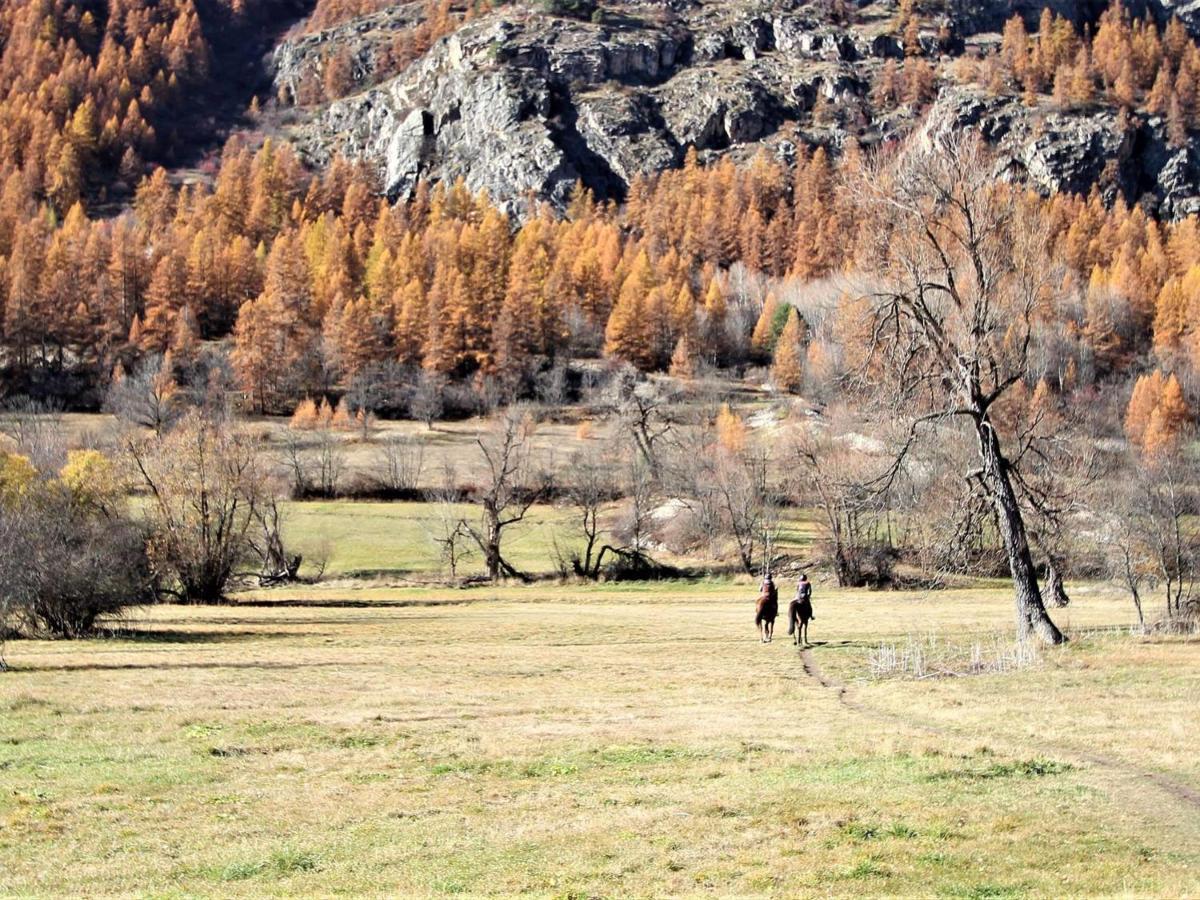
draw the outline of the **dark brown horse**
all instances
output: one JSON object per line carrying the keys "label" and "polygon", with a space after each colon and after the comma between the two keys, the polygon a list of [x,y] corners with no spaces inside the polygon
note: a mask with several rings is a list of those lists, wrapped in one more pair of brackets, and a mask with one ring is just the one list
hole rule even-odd
{"label": "dark brown horse", "polygon": [[756,611],[755,622],[759,629],[762,642],[767,643],[772,640],[774,624],[778,614],[778,592],[769,574],[763,582],[761,591],[756,603]]}
{"label": "dark brown horse", "polygon": [[807,646],[809,642],[808,635],[808,623],[815,618],[811,600],[811,586],[805,576],[798,586],[796,598],[789,604],[788,617],[788,633],[795,636],[795,644]]}

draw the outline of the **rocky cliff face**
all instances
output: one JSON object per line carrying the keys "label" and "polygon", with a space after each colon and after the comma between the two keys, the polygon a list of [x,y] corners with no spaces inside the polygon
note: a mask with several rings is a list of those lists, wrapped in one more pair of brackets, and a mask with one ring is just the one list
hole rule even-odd
{"label": "rocky cliff face", "polygon": [[[883,112],[870,101],[870,86],[886,60],[904,58],[892,5],[874,2],[839,17],[822,5],[791,0],[676,0],[606,4],[600,22],[558,17],[523,6],[505,6],[441,39],[404,73],[313,111],[292,128],[291,139],[318,165],[337,151],[378,165],[389,195],[405,196],[421,178],[463,180],[516,208],[532,193],[562,204],[577,181],[605,196],[620,197],[634,176],[678,165],[690,146],[705,154],[751,155],[761,149],[787,159],[800,144],[821,144],[836,150],[852,139],[869,145],[894,139],[911,130],[977,129],[1000,151],[1006,170],[1045,191],[1101,189],[1152,203],[1170,217],[1200,210],[1198,145],[1172,151],[1166,144],[1164,123],[1153,118],[1123,117],[1105,107],[1072,114],[1025,106],[1016,98],[992,98],[947,76],[953,57],[980,51],[980,33],[999,27],[1015,10],[1036,19],[1040,2],[961,0],[920,36],[927,55],[939,64],[938,96],[926,115],[908,107]],[[420,15],[417,4],[407,4],[280,46],[274,56],[276,82],[285,94],[334,47],[346,47],[361,82],[370,84],[382,42]],[[1051,0],[1052,8],[1076,18],[1095,15],[1084,0]]]}

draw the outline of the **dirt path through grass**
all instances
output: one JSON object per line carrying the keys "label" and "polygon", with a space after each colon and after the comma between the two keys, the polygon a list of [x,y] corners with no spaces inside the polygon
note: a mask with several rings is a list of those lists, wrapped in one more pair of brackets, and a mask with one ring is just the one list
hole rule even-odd
{"label": "dirt path through grass", "polygon": [[[998,733],[985,736],[989,743],[1004,747],[1006,752],[1071,757],[1091,765],[1108,769],[1125,777],[1153,784],[1178,804],[1200,811],[1200,791],[1160,773],[1138,768],[1105,754],[1083,752],[1059,745],[1048,743],[1031,744],[1024,740],[1016,747],[1011,739]],[[818,664],[811,645],[801,649],[800,654],[802,668],[805,674],[827,690],[832,691],[845,709],[866,717],[891,723],[901,722],[906,725],[941,737],[978,738],[978,734],[969,735],[960,730],[906,716],[902,717],[886,710],[875,708],[855,699],[849,686],[827,675]]]}

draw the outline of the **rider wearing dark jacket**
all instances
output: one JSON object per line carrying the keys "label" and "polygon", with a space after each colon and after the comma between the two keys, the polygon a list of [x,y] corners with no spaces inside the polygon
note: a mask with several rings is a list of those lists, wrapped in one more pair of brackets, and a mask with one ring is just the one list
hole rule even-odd
{"label": "rider wearing dark jacket", "polygon": [[816,620],[811,602],[812,586],[806,575],[802,573],[797,588],[795,597],[789,606],[789,627],[788,634],[793,635],[798,621]]}

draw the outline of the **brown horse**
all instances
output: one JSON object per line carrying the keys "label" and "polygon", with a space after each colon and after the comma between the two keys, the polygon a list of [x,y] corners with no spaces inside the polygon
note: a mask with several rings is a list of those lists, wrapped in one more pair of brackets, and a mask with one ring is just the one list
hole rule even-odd
{"label": "brown horse", "polygon": [[771,578],[767,576],[763,582],[761,591],[756,603],[756,612],[755,623],[759,627],[761,641],[766,644],[772,640],[774,624],[778,614],[778,592]]}
{"label": "brown horse", "polygon": [[795,634],[795,644],[800,647],[809,645],[808,630],[808,623],[815,618],[811,601],[808,597],[794,599],[789,605],[788,616],[789,634]]}

